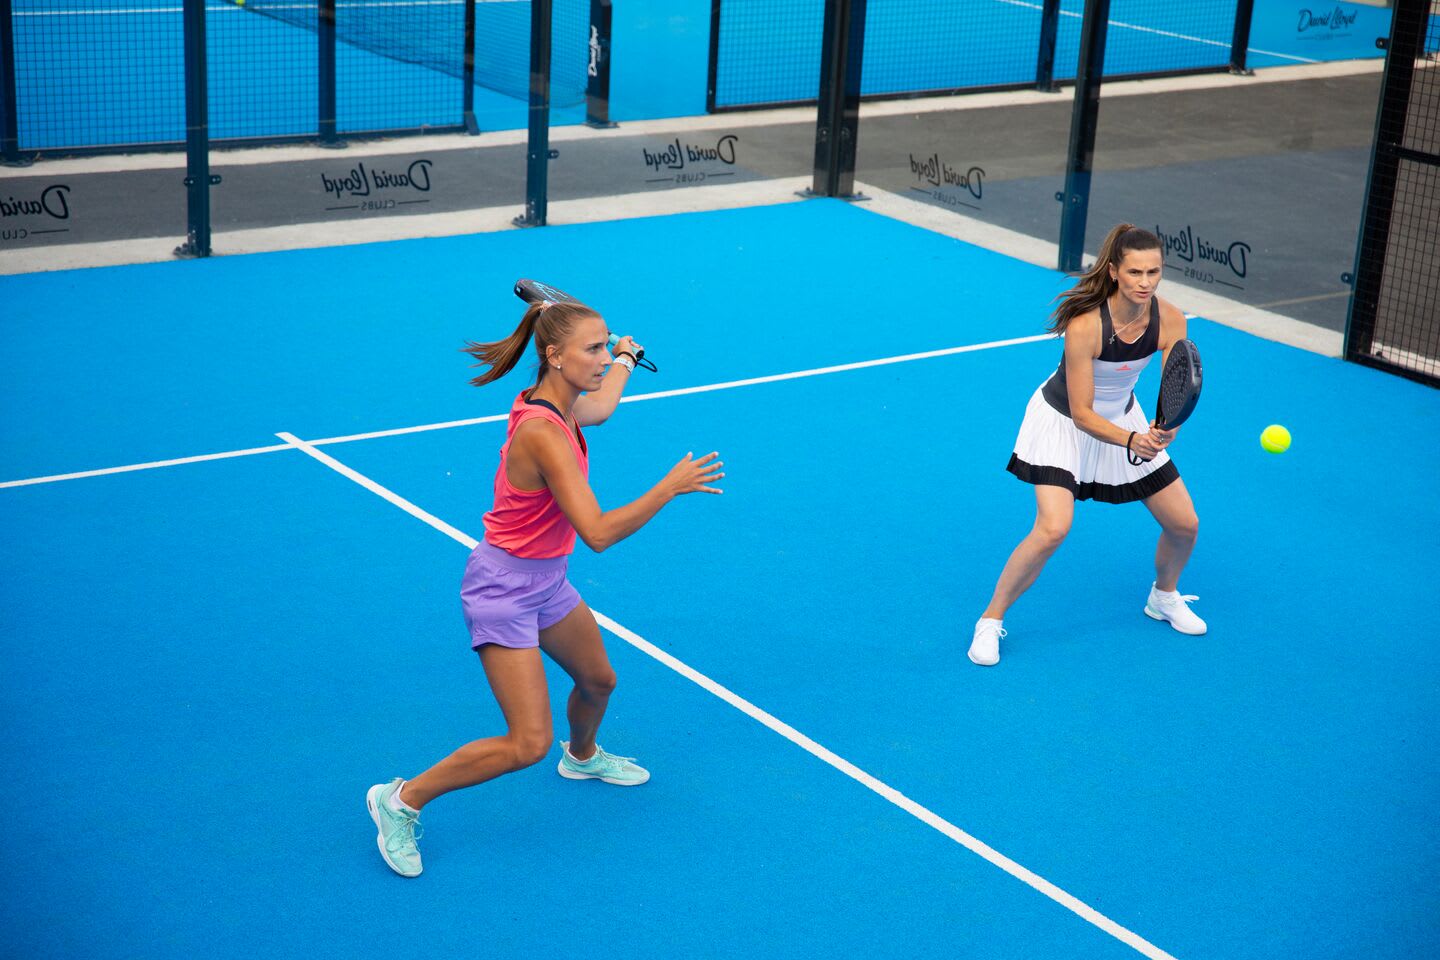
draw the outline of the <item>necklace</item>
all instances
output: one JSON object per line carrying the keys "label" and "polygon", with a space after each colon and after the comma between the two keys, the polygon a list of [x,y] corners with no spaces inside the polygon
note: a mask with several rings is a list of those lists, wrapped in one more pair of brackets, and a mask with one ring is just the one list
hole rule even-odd
{"label": "necklace", "polygon": [[1147,307],[1146,309],[1142,309],[1141,313],[1126,323],[1117,328],[1113,326],[1113,318],[1112,321],[1112,334],[1106,344],[1113,344],[1121,331],[1129,327],[1142,318],[1148,315],[1149,311]]}

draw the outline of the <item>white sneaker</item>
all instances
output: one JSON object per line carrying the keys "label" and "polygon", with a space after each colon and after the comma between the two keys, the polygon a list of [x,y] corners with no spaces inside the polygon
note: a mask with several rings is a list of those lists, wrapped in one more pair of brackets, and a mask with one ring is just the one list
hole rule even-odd
{"label": "white sneaker", "polygon": [[1188,635],[1204,635],[1207,631],[1207,624],[1188,608],[1188,602],[1199,600],[1195,595],[1181,595],[1177,592],[1159,592],[1153,584],[1144,609],[1145,614],[1155,620],[1168,621],[1175,630]]}
{"label": "white sneaker", "polygon": [[968,652],[969,659],[977,665],[990,666],[997,664],[999,660],[999,640],[1007,635],[1007,631],[1002,628],[1002,620],[983,618],[976,623],[972,643]]}

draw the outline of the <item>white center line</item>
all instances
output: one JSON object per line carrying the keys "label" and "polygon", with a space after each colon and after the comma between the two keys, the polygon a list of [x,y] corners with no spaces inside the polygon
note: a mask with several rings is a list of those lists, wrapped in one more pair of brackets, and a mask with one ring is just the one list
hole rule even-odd
{"label": "white center line", "polygon": [[[857,782],[889,802],[1151,960],[1177,960],[1172,955],[1095,910],[1087,904],[964,831],[937,814],[727,688],[664,651],[602,613],[591,608],[598,624],[623,640]],[[290,433],[282,432],[276,436],[471,550],[478,543],[475,539]]]}
{"label": "white center line", "polygon": [[[722,390],[934,358],[1054,339],[1049,333],[1033,336],[982,343],[765,376],[622,397],[621,402],[635,402]],[[61,474],[0,482],[0,489],[85,478],[274,452],[289,449],[287,444],[276,445]],[[319,439],[308,441],[313,447],[503,421],[508,419],[508,413]]]}

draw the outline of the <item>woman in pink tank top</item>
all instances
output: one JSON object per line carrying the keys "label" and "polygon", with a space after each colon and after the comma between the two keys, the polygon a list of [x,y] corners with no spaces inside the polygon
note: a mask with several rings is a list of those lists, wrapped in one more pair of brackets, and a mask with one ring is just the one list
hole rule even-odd
{"label": "woman in pink tank top", "polygon": [[567,578],[567,566],[577,535],[597,553],[635,533],[674,497],[691,492],[721,493],[713,484],[724,476],[715,452],[694,460],[688,453],[655,486],[637,500],[613,510],[602,510],[588,482],[588,450],[581,428],[601,424],[615,411],[640,349],[629,337],[620,338],[612,359],[606,323],[597,312],[579,303],[533,303],[508,339],[466,347],[488,370],[471,381],[478,386],[497,380],[515,367],[533,337],[539,369],[536,384],[514,398],[494,484],[494,506],[484,517],[485,539],[472,550],[461,586],[462,606],[470,636],[509,728],[504,735],[469,742],[412,780],[398,779],[371,787],[366,802],[378,830],[377,844],[386,863],[401,876],[418,876],[422,864],[416,844],[419,810],[437,796],[535,764],[547,755],[553,742],[549,697],[541,650],[562,667],[575,682],[566,707],[571,739],[563,742],[558,772],[568,779],[596,779],[626,787],[644,783],[650,775],[632,760],[601,750],[595,738],[616,681],[595,618]]}

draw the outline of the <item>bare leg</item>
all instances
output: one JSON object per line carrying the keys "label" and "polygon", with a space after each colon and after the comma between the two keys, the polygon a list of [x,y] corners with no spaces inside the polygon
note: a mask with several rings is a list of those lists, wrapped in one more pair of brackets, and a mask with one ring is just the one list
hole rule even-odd
{"label": "bare leg", "polygon": [[435,798],[448,792],[477,784],[534,764],[544,758],[553,741],[548,690],[540,652],[537,648],[515,649],[488,644],[479,648],[481,660],[492,689],[506,719],[508,732],[503,736],[473,741],[461,747],[423,773],[404,783],[399,800],[418,810]]}
{"label": "bare leg", "polygon": [[1063,541],[1071,526],[1074,510],[1074,496],[1065,488],[1047,485],[1035,485],[1037,512],[1034,526],[1011,554],[1000,576],[989,604],[983,614],[984,618],[1002,619],[1010,606],[1034,583],[1043,567]]}
{"label": "bare leg", "polygon": [[1178,479],[1159,492],[1146,499],[1145,504],[1162,528],[1155,556],[1156,574],[1155,586],[1158,591],[1171,592],[1177,589],[1178,579],[1190,556],[1197,538],[1199,521],[1189,494],[1182,480]]}
{"label": "bare leg", "polygon": [[575,683],[567,703],[567,716],[570,728],[570,753],[578,760],[587,760],[595,753],[596,735],[617,681],[594,617],[587,605],[583,601],[560,621],[540,632],[540,644],[545,653],[566,671]]}

